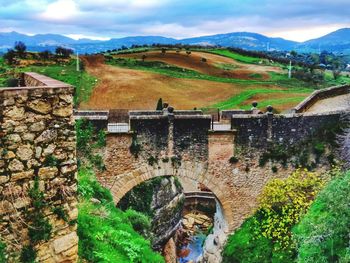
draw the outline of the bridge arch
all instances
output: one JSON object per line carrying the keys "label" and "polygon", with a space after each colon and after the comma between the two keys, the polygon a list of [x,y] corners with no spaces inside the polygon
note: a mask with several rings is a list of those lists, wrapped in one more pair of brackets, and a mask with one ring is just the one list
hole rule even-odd
{"label": "bridge arch", "polygon": [[125,195],[136,186],[144,182],[157,177],[168,176],[173,176],[179,178],[179,179],[184,178],[191,180],[204,185],[214,194],[223,212],[224,219],[228,229],[224,229],[225,233],[231,231],[234,220],[232,212],[234,208],[230,195],[230,191],[225,186],[221,185],[213,178],[209,175],[205,166],[199,163],[193,165],[193,162],[185,162],[180,167],[175,169],[170,162],[166,163],[162,162],[154,166],[143,166],[131,172],[126,172],[115,177],[115,181],[111,182],[109,187],[114,199],[116,206]]}

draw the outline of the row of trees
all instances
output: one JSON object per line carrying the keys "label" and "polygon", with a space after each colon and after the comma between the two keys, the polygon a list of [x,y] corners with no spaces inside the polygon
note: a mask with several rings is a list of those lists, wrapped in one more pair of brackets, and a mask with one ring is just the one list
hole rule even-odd
{"label": "row of trees", "polygon": [[62,47],[56,47],[54,55],[51,51],[47,50],[38,53],[28,52],[27,51],[27,47],[24,42],[19,41],[14,43],[14,48],[12,49],[8,49],[7,53],[4,54],[4,58],[7,62],[7,63],[11,65],[15,63],[18,59],[32,58],[33,59],[40,59],[44,60],[56,58],[64,58],[62,59],[68,58],[73,54],[73,50],[68,48]]}

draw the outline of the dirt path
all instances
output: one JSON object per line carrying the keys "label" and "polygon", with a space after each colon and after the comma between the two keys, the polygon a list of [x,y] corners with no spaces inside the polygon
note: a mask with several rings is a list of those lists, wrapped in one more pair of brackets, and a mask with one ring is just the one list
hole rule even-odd
{"label": "dirt path", "polygon": [[[115,55],[114,57],[130,58],[139,59],[141,60],[143,55],[146,55],[146,61],[158,61],[184,68],[194,70],[204,74],[220,77],[244,79],[257,79],[257,75],[253,74],[259,74],[261,79],[266,80],[270,78],[268,72],[275,72],[282,73],[282,69],[276,67],[248,64],[238,62],[230,58],[213,54],[202,52],[192,52],[189,56],[183,51],[179,53],[175,51],[168,51],[164,54],[159,51],[152,51],[150,52],[146,52],[130,54],[125,54]],[[222,66],[227,65],[232,65],[235,69],[225,69],[219,68],[220,63]],[[202,58],[206,58],[206,62],[202,62]]]}

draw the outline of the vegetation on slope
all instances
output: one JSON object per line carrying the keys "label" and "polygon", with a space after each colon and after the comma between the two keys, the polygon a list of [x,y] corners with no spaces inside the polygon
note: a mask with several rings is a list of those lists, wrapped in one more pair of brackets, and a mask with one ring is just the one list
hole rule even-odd
{"label": "vegetation on slope", "polygon": [[75,88],[75,95],[74,99],[75,105],[79,105],[79,103],[83,102],[88,100],[97,81],[97,79],[90,75],[82,69],[78,73],[76,70],[76,60],[70,60],[70,62],[62,64],[56,64],[44,66],[30,66],[20,69],[21,72],[36,72],[50,77],[64,82],[74,86]]}
{"label": "vegetation on slope", "polygon": [[129,211],[123,212],[115,207],[111,194],[108,190],[100,186],[98,182],[94,179],[94,175],[92,171],[87,169],[81,169],[79,172],[79,183],[78,190],[80,197],[78,224],[79,246],[79,254],[81,258],[93,262],[109,262],[128,263],[132,262],[139,263],[159,263],[164,262],[163,258],[158,254],[151,250],[150,243],[133,228],[143,231],[145,227],[150,225],[148,218],[134,211]]}
{"label": "vegetation on slope", "polygon": [[330,182],[318,196],[308,212],[294,230],[293,233],[296,239],[297,243],[298,256],[297,260],[301,263],[312,262],[350,262],[350,190],[350,171],[343,176],[339,177]]}
{"label": "vegetation on slope", "polygon": [[150,218],[145,215],[129,209],[124,212],[115,207],[110,191],[102,187],[95,178],[94,169],[104,169],[102,158],[96,152],[105,146],[105,139],[104,132],[95,130],[89,121],[85,120],[79,120],[76,124],[77,136],[78,162],[80,165],[78,176],[79,209],[78,224],[79,246],[79,256],[83,259],[89,262],[148,263],[160,263],[164,262],[163,258],[151,249],[150,240],[146,240],[150,237]]}
{"label": "vegetation on slope", "polygon": [[237,232],[229,237],[228,241],[223,253],[223,263],[247,263],[278,262],[282,263],[287,262],[294,262],[297,253],[295,243],[292,237],[292,229],[294,225],[298,223],[309,207],[317,194],[323,186],[325,182],[323,178],[314,173],[303,170],[298,170],[287,179],[275,179],[267,184],[260,198],[260,205],[255,215],[247,220]]}

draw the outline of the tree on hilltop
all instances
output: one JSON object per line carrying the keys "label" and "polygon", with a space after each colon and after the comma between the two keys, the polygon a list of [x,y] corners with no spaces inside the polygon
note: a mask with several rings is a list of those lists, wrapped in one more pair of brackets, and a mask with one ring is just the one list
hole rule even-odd
{"label": "tree on hilltop", "polygon": [[159,98],[158,102],[157,103],[156,110],[162,110],[163,109],[163,105],[162,98]]}
{"label": "tree on hilltop", "polygon": [[24,58],[26,54],[26,50],[27,48],[25,44],[21,41],[16,42],[18,41],[16,41],[14,47],[15,50],[20,58]]}
{"label": "tree on hilltop", "polygon": [[57,47],[55,51],[56,55],[63,58],[68,58],[72,53],[73,55],[73,50],[68,48],[60,47],[61,46]]}
{"label": "tree on hilltop", "polygon": [[10,66],[11,65],[15,62],[16,52],[12,49],[8,49],[7,53],[5,53],[3,57],[4,57],[4,58],[7,62]]}

